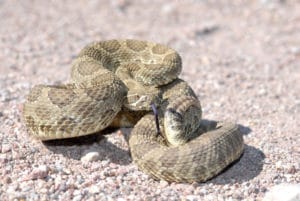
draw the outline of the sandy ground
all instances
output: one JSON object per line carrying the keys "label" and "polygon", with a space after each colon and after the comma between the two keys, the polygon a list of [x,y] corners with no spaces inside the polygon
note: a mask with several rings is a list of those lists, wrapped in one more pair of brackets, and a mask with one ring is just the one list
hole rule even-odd
{"label": "sandy ground", "polygon": [[[295,1],[258,0],[248,1],[180,0],[172,1],[131,1],[127,0],[99,1],[95,0],[87,1],[56,1],[2,0],[0,4],[0,140],[0,200],[168,200],[262,200],[272,187],[282,183],[296,184],[300,182],[300,117],[300,4]],[[22,121],[22,105],[31,87],[37,84],[54,84],[66,82],[69,78],[71,61],[84,46],[92,41],[116,38],[130,38],[148,40],[166,44],[175,49],[183,56],[183,71],[180,77],[186,80],[193,87],[202,103],[204,119],[236,121],[242,129],[246,146],[244,154],[240,160],[217,177],[205,183],[179,184],[156,181],[139,171],[136,165],[132,163],[126,140],[122,134],[129,135],[130,129],[106,133],[111,135],[86,137],[82,139],[51,143],[42,143],[28,135]],[[80,160],[89,152],[96,153],[98,160],[94,162],[84,162]]]}

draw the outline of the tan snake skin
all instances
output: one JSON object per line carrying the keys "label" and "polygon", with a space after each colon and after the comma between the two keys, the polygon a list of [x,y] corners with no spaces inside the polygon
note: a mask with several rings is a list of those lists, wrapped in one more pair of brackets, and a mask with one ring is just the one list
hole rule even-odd
{"label": "tan snake skin", "polygon": [[[163,179],[169,181],[183,182],[204,181],[216,175],[232,162],[240,157],[243,151],[243,138],[236,125],[231,123],[219,123],[211,127],[204,125],[201,120],[201,107],[196,95],[186,82],[178,78],[181,68],[181,59],[177,52],[172,49],[160,44],[145,41],[133,40],[110,40],[90,44],[83,49],[72,65],[70,84],[60,85],[38,85],[32,88],[24,105],[23,114],[25,124],[30,134],[41,140],[48,140],[75,137],[95,133],[109,126],[130,126],[135,125],[129,140],[129,144],[134,162],[136,162],[140,169],[158,179]],[[161,133],[156,128],[155,116],[151,112],[151,105],[157,107],[159,125]]]}

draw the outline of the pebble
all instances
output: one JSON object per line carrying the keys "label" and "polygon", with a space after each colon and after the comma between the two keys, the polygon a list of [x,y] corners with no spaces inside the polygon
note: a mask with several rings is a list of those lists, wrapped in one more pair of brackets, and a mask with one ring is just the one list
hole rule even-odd
{"label": "pebble", "polygon": [[187,195],[186,198],[187,201],[195,201],[199,200],[199,196],[195,195]]}
{"label": "pebble", "polygon": [[275,186],[271,188],[269,192],[267,192],[263,200],[264,201],[300,201],[300,184],[290,184],[284,183]]}
{"label": "pebble", "polygon": [[205,188],[201,188],[199,191],[199,194],[202,195],[206,195],[207,194],[207,190]]}
{"label": "pebble", "polygon": [[100,156],[99,152],[95,151],[87,151],[87,153],[86,151],[82,157],[81,156],[81,161],[85,163],[89,162],[98,161]]}
{"label": "pebble", "polygon": [[25,177],[24,181],[25,180],[29,180],[42,179],[48,176],[48,170],[49,170],[47,166],[46,165],[42,165],[38,167],[33,169],[31,173],[29,173],[29,175]]}
{"label": "pebble", "polygon": [[99,187],[98,187],[95,185],[92,186],[88,188],[89,193],[93,194],[98,193],[99,193]]}
{"label": "pebble", "polygon": [[8,184],[12,182],[12,180],[8,175],[6,178],[5,176],[3,182],[6,184]]}
{"label": "pebble", "polygon": [[162,181],[161,179],[160,184],[162,187],[167,187],[169,184],[167,181],[163,180]]}
{"label": "pebble", "polygon": [[2,153],[6,153],[10,151],[11,150],[11,146],[8,145],[10,144],[2,144],[1,154]]}

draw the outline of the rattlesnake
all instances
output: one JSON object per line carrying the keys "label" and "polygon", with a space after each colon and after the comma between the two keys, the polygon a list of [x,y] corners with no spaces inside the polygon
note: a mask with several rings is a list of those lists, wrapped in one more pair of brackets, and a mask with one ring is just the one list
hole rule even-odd
{"label": "rattlesnake", "polygon": [[[214,176],[235,160],[239,158],[243,151],[243,139],[236,124],[221,122],[215,123],[212,129],[201,121],[201,105],[194,92],[186,82],[178,78],[181,68],[181,58],[177,52],[172,49],[160,44],[143,41],[126,39],[128,40],[112,40],[92,43],[84,48],[72,64],[71,76],[72,80],[69,84],[59,85],[38,85],[32,88],[24,104],[23,113],[25,124],[32,135],[41,140],[61,139],[86,135],[100,131],[109,126],[134,126],[129,139],[129,145],[133,160],[140,169],[156,178],[171,181],[182,182],[205,181]],[[157,114],[153,115],[150,110],[154,107]]]}

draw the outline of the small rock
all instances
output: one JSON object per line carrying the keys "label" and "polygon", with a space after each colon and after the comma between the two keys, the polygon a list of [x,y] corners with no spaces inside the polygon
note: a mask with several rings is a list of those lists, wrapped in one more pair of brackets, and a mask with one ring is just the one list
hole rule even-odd
{"label": "small rock", "polygon": [[291,174],[295,174],[297,171],[296,167],[293,165],[292,166],[288,168],[287,173]]}
{"label": "small rock", "polygon": [[277,161],[275,165],[277,170],[282,170],[283,168],[283,162],[281,161]]}
{"label": "small rock", "polygon": [[12,183],[12,179],[8,176],[6,177],[5,177],[3,182],[6,184],[8,184]]}
{"label": "small rock", "polygon": [[78,201],[82,200],[82,195],[77,195],[73,197],[73,201]]}
{"label": "small rock", "polygon": [[6,153],[10,151],[11,150],[11,146],[8,145],[10,144],[2,144],[1,154],[2,153]]}
{"label": "small rock", "polygon": [[90,187],[89,187],[88,191],[90,192],[88,193],[94,194],[99,193],[100,190],[99,187],[98,187],[94,185]]}
{"label": "small rock", "polygon": [[300,199],[300,184],[280,184],[276,186],[275,186],[268,192],[263,200],[264,201],[299,201]]}
{"label": "small rock", "polygon": [[187,195],[186,198],[187,201],[195,201],[199,200],[199,197],[195,195]]}
{"label": "small rock", "polygon": [[205,188],[201,188],[199,191],[200,195],[206,195],[208,193],[206,189]]}
{"label": "small rock", "polygon": [[160,183],[160,185],[164,188],[168,186],[169,184],[167,181],[163,180],[161,180]]}
{"label": "small rock", "polygon": [[48,176],[48,167],[44,165],[42,165],[37,168],[33,169],[33,170],[25,179],[25,180],[29,180],[42,179]]}
{"label": "small rock", "polygon": [[66,175],[70,175],[72,172],[70,169],[66,168],[65,168],[61,171]]}
{"label": "small rock", "polygon": [[95,151],[90,151],[88,152],[87,152],[81,157],[81,161],[84,162],[90,162],[99,160],[99,156],[100,158],[99,152]]}

